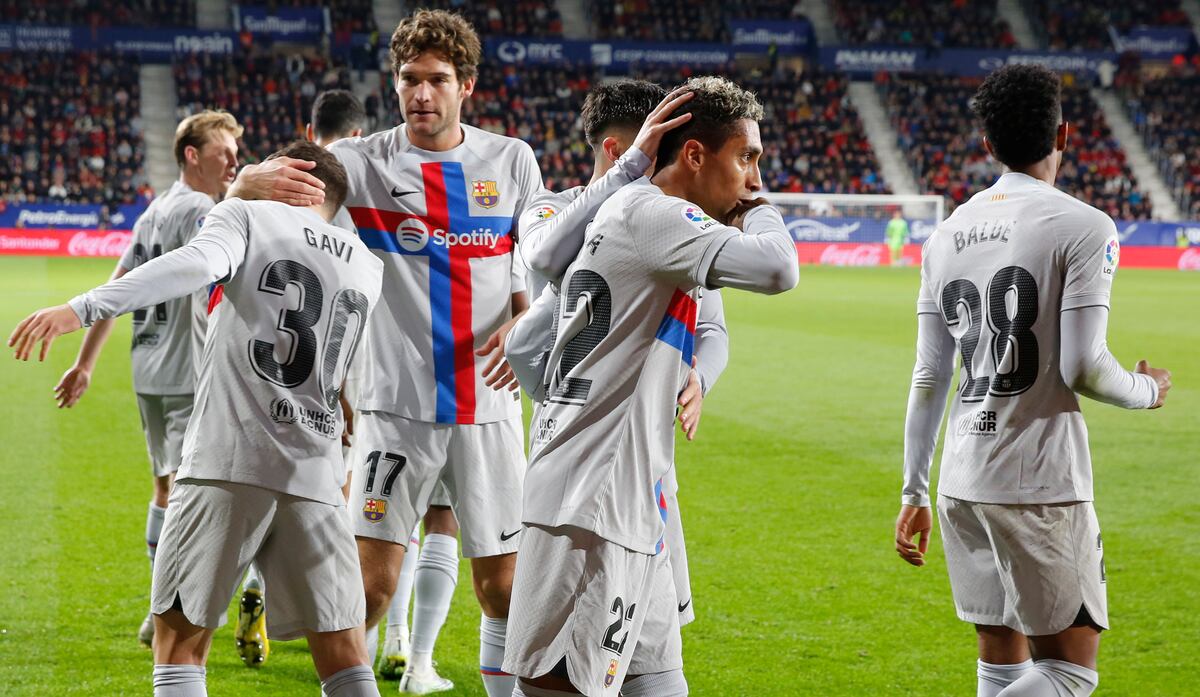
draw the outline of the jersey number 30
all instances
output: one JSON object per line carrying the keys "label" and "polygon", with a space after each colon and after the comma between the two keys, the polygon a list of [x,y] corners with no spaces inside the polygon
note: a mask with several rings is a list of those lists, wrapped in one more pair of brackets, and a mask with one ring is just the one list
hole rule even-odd
{"label": "jersey number 30", "polygon": [[[1036,380],[1039,368],[1039,345],[1032,327],[1038,316],[1037,284],[1032,275],[1022,267],[1010,266],[1002,269],[993,276],[987,288],[987,306],[984,314],[979,290],[970,280],[960,279],[948,283],[943,290],[941,302],[943,314],[949,327],[961,329],[960,347],[964,376],[960,385],[962,402],[980,402],[988,394],[998,397],[1014,396],[1028,390]],[[990,350],[995,371],[993,376],[973,374],[973,359],[979,343],[983,321],[987,322],[991,330]]]}
{"label": "jersey number 30", "polygon": [[[263,271],[258,290],[276,296],[284,296],[289,285],[297,286],[300,296],[297,309],[281,309],[276,329],[291,336],[290,348],[283,362],[276,358],[276,343],[256,339],[250,341],[250,356],[252,365],[259,376],[275,384],[289,388],[299,385],[311,376],[321,348],[314,328],[321,319],[324,308],[324,291],[319,277],[308,267],[294,260],[278,260],[270,263]],[[356,330],[350,341],[346,364],[351,359],[364,330],[369,304],[366,295],[354,289],[344,288],[335,295],[331,304],[332,317],[328,326],[320,368],[318,385],[327,408],[332,410],[337,407],[343,375],[336,375],[350,314],[357,315]]]}

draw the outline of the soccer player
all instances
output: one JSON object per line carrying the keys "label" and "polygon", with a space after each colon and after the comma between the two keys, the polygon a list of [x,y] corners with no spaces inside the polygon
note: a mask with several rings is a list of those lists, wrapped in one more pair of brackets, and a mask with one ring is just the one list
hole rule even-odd
{"label": "soccer player", "polygon": [[[553,303],[563,273],[582,248],[585,232],[602,203],[623,186],[642,177],[651,166],[663,134],[691,119],[690,112],[670,118],[676,109],[691,98],[687,92],[669,94],[660,86],[643,80],[616,80],[591,89],[580,112],[585,138],[595,155],[593,176],[587,187],[576,187],[560,193],[545,192],[534,200],[522,218],[520,248],[530,267],[530,288],[545,287],[544,279],[552,279],[551,300],[533,303],[530,310],[544,313],[540,320],[527,316],[526,325],[541,325],[546,344],[553,343],[552,325]],[[698,289],[695,341],[695,369],[689,372],[679,398],[679,421],[689,440],[695,438],[704,399],[728,363],[728,334],[724,321],[722,298],[718,289]],[[680,627],[695,619],[678,498],[678,484],[673,466],[664,478],[663,491],[669,512],[663,541],[670,550],[671,571],[675,584]],[[551,347],[533,341],[534,355],[521,358],[528,366]],[[637,687],[646,681],[640,678],[626,682],[625,695],[639,694]],[[538,382],[544,369],[538,363]],[[527,374],[524,384],[533,386]]]}
{"label": "soccer player", "polygon": [[[462,529],[462,554],[471,559],[473,583],[482,609],[480,664],[485,688],[491,696],[511,694],[513,678],[500,672],[516,549],[522,529],[520,510],[524,457],[519,395],[493,391],[485,384],[474,351],[526,306],[522,274],[515,271],[512,251],[518,216],[542,185],[532,148],[522,142],[460,123],[461,105],[474,89],[482,45],[465,19],[445,11],[420,11],[400,22],[391,40],[392,68],[404,124],[385,132],[336,142],[331,148],[350,175],[347,205],[363,240],[385,263],[384,292],[370,331],[352,453],[356,469],[351,494],[367,601],[367,627],[374,627],[387,611],[413,528],[429,506],[436,485],[443,483]],[[267,199],[281,187],[294,187],[298,202],[320,192],[294,185],[300,173],[290,166],[253,167],[235,183],[233,195]],[[452,684],[433,672],[431,650],[414,643],[400,688],[417,694],[448,689]],[[458,571],[446,554],[440,559],[447,576]]]}
{"label": "soccer player", "polygon": [[908,239],[909,231],[908,222],[903,218],[902,209],[898,208],[893,211],[892,217],[887,224],[885,231],[886,242],[889,248],[891,265],[895,266],[900,264],[902,260],[903,248]]}
{"label": "soccer player", "polygon": [[204,666],[213,631],[224,622],[228,599],[251,559],[257,559],[272,590],[268,602],[273,633],[284,638],[306,635],[325,694],[334,697],[379,695],[363,644],[364,609],[354,542],[341,491],[344,468],[338,446],[342,429],[339,390],[381,286],[382,265],[355,236],[329,223],[345,195],[345,171],[333,156],[314,144],[300,142],[276,154],[316,163],[311,174],[325,184],[324,204],[304,209],[273,202],[224,201],[211,210],[201,231],[191,242],[63,305],[38,312],[19,324],[9,341],[23,360],[40,340],[42,360],[56,335],[219,283],[198,378],[195,409],[184,439],[184,455],[166,518],[152,592],[156,628],[154,681],[156,697],[194,697],[206,694]]}
{"label": "soccer player", "polygon": [[[134,312],[131,357],[134,388],[152,467],[154,491],[147,515],[146,543],[152,569],[174,474],[180,465],[183,435],[192,412],[196,366],[202,348],[207,316],[207,293],[202,291],[194,297],[172,298]],[[173,150],[181,174],[166,193],[156,197],[134,225],[133,237],[110,278],[117,279],[154,258],[185,245],[195,235],[209,210],[221,199],[236,175],[238,140],[243,130],[232,115],[217,111],[204,111],[185,118],[176,128]],[[55,388],[59,408],[74,406],[87,390],[97,360],[115,322],[104,318],[89,328],[74,363]],[[138,630],[138,640],[149,648],[153,640],[154,622],[149,612]]]}
{"label": "soccer player", "polygon": [[959,385],[952,399],[939,483],[938,516],[958,618],[975,625],[979,639],[978,692],[979,697],[1077,697],[1091,694],[1097,685],[1096,658],[1101,630],[1108,628],[1103,549],[1093,501],[1092,474],[1086,429],[1076,393],[1129,409],[1159,408],[1170,386],[1170,372],[1139,362],[1134,372],[1124,370],[1106,348],[1106,334],[1111,288],[1120,253],[1115,223],[1105,214],[1053,187],[1067,141],[1068,125],[1062,121],[1060,77],[1044,67],[1014,64],[991,73],[974,96],[973,109],[983,126],[985,148],[1009,170],[955,211],[925,243],[919,296],[917,353],[905,426],[904,487],[895,532],[896,551],[910,564],[923,566],[931,528],[929,473],[957,353],[963,357]]}
{"label": "soccer player", "polygon": [[[793,288],[799,275],[794,244],[777,210],[752,196],[762,186],[757,164],[762,151],[757,124],[763,110],[755,98],[724,78],[693,78],[683,86],[694,95],[678,110],[693,114],[687,122],[662,136],[653,177],[624,186],[601,206],[579,254],[564,277],[555,315],[555,336],[544,381],[545,399],[534,424],[523,516],[526,524],[516,572],[504,670],[522,676],[514,695],[540,696],[559,692],[617,695],[627,674],[655,676],[680,671],[682,662],[675,594],[662,543],[664,524],[662,481],[673,461],[673,426],[676,398],[691,366],[698,287],[733,287],[772,294]],[[642,632],[647,616],[668,618],[654,637]],[[686,684],[657,685],[654,695],[686,695]]]}

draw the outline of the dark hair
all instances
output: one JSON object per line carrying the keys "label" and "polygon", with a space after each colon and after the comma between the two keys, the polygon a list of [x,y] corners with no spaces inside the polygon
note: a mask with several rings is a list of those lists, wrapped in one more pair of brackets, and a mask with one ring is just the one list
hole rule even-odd
{"label": "dark hair", "polygon": [[665,89],[654,83],[642,80],[621,79],[598,85],[589,91],[582,107],[581,116],[586,141],[594,148],[598,146],[605,132],[613,128],[628,128],[637,131],[651,112],[667,94]]}
{"label": "dark hair", "polygon": [[319,94],[313,104],[311,118],[311,123],[316,136],[324,138],[340,138],[348,136],[355,130],[363,128],[366,118],[364,107],[355,95],[348,90],[336,89],[325,91]]}
{"label": "dark hair", "polygon": [[724,77],[707,76],[690,79],[681,86],[692,92],[695,96],[671,114],[671,118],[690,112],[693,117],[682,125],[664,134],[656,159],[655,173],[674,162],[688,140],[697,140],[709,149],[719,150],[732,134],[737,123],[743,119],[762,120],[763,109],[754,94],[739,87]]}
{"label": "dark hair", "polygon": [[332,204],[335,210],[344,203],[348,190],[348,177],[344,168],[335,156],[327,150],[309,141],[303,140],[293,142],[265,158],[269,160],[281,157],[287,157],[310,161],[317,165],[307,172],[325,183],[325,203]]}
{"label": "dark hair", "polygon": [[1061,81],[1058,75],[1046,67],[1033,64],[1016,64],[1002,67],[989,74],[973,97],[971,108],[982,123],[984,133],[990,142],[996,159],[1010,168],[1021,168],[1042,160],[1052,152],[1061,118]]}
{"label": "dark hair", "polygon": [[434,52],[453,65],[459,82],[476,77],[482,51],[481,44],[477,34],[469,22],[460,15],[442,10],[430,10],[422,9],[401,21],[394,32],[390,42],[391,67],[393,75],[398,75],[401,66],[426,52]]}

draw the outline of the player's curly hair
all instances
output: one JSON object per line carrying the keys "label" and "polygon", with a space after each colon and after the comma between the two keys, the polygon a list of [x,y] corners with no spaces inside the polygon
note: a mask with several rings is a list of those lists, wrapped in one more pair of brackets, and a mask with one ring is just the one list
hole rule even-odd
{"label": "player's curly hair", "polygon": [[478,35],[469,22],[460,15],[442,10],[432,10],[422,9],[401,21],[392,35],[390,46],[391,64],[393,75],[397,75],[402,64],[414,60],[423,53],[431,51],[441,56],[455,67],[456,75],[460,83],[476,76],[482,50]]}
{"label": "player's curly hair", "polygon": [[663,136],[656,159],[655,173],[676,160],[684,144],[690,140],[697,140],[707,148],[715,150],[720,149],[733,132],[735,124],[744,119],[760,121],[764,114],[763,108],[753,93],[743,89],[726,78],[714,76],[689,78],[682,86],[695,95],[672,114],[671,118],[690,112],[693,117],[684,124],[668,132]]}
{"label": "player's curly hair", "polygon": [[587,95],[580,113],[586,141],[594,148],[598,147],[606,131],[613,128],[623,128],[638,131],[648,116],[666,95],[666,90],[658,84],[643,80],[621,79],[594,86]]}
{"label": "player's curly hair", "polygon": [[973,97],[971,108],[980,121],[996,158],[1010,168],[1022,168],[1042,160],[1052,152],[1061,118],[1061,79],[1055,72],[1041,65],[1029,64],[1015,64],[1002,67],[989,74]]}

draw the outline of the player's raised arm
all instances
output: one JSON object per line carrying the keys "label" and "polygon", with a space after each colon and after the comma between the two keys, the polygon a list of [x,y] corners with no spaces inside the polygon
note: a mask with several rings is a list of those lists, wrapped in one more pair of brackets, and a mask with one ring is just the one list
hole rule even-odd
{"label": "player's raised arm", "polygon": [[731,219],[734,227],[741,227],[745,233],[730,238],[721,247],[714,258],[707,277],[708,287],[729,287],[769,294],[780,293],[794,288],[798,281],[799,271],[795,245],[780,213],[763,198],[740,203]]}
{"label": "player's raised arm", "polygon": [[246,245],[246,214],[240,201],[232,200],[220,204],[211,211],[202,230],[189,244],[150,261],[122,276],[74,298],[66,304],[40,310],[21,322],[9,338],[9,346],[14,348],[16,359],[27,360],[37,342],[43,343],[38,360],[44,360],[54,339],[59,336],[93,324],[97,321],[111,318],[200,290],[210,283],[227,278],[235,272],[244,257]]}

